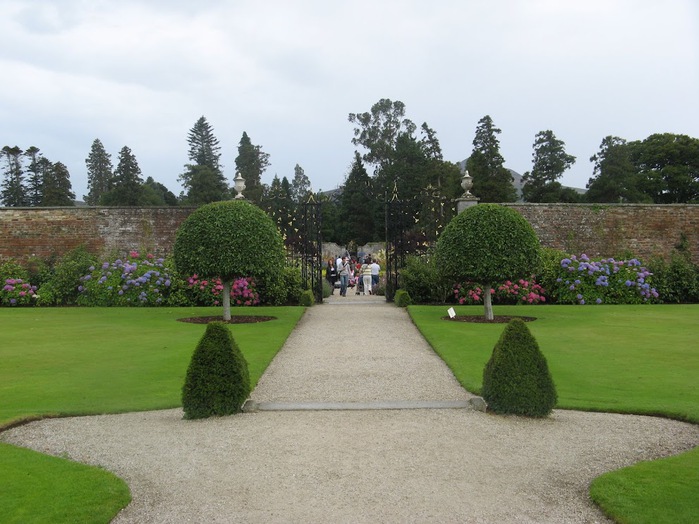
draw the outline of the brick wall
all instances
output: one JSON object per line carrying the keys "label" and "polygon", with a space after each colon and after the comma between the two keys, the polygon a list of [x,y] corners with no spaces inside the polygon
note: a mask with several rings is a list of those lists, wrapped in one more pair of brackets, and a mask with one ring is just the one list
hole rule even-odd
{"label": "brick wall", "polygon": [[34,255],[40,258],[59,256],[82,244],[95,253],[124,255],[133,249],[150,251],[157,255],[163,255],[171,252],[176,230],[183,221],[196,208],[186,207],[156,207],[148,208],[116,207],[112,208],[92,207],[75,207],[71,208],[0,208],[0,259],[12,258],[23,261]]}
{"label": "brick wall", "polygon": [[562,250],[572,254],[584,253],[593,258],[598,257],[621,256],[631,254],[645,261],[656,255],[667,256],[685,237],[694,262],[699,265],[699,205],[656,205],[634,204],[605,205],[601,204],[505,204],[520,212],[533,226],[542,245]]}
{"label": "brick wall", "polygon": [[[41,258],[60,255],[82,244],[95,253],[124,255],[131,249],[146,250],[158,255],[171,253],[176,230],[182,222],[194,209],[187,207],[121,208],[78,207],[74,208],[0,208],[0,259],[12,258],[23,261],[34,255]],[[544,246],[557,248],[573,254],[585,253],[592,257],[603,256],[620,256],[630,253],[644,260],[656,255],[666,255],[680,242],[683,234],[687,239],[693,261],[699,265],[699,205],[664,205],[532,204],[506,204],[521,213],[533,226]]]}

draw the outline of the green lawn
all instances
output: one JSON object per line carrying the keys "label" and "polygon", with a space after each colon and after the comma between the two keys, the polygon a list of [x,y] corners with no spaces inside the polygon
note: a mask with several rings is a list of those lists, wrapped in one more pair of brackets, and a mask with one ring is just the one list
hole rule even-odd
{"label": "green lawn", "polygon": [[[108,413],[173,408],[181,405],[181,390],[192,353],[205,329],[205,325],[177,322],[179,318],[221,314],[221,308],[1,308],[0,313],[0,400],[0,429],[22,420],[40,417]],[[0,522],[24,523],[29,522],[107,522],[131,500],[128,487],[112,473],[0,443]],[[276,321],[231,325],[231,332],[248,362],[253,387],[303,314],[304,308],[292,307],[245,309],[244,314],[274,316]]]}
{"label": "green lawn", "polygon": [[[537,317],[528,326],[546,357],[558,392],[558,408],[658,415],[699,423],[699,306],[695,305],[645,306],[495,306],[495,315],[519,315]],[[602,476],[594,482],[591,491],[594,500],[608,513],[622,522],[697,522],[699,516],[699,447],[680,456],[634,466]],[[447,315],[446,306],[410,306],[409,311],[416,325],[466,389],[475,393],[480,393],[483,369],[504,327],[500,324],[463,323],[441,320]],[[462,306],[454,308],[459,315],[481,315],[483,306]]]}
{"label": "green lawn", "polygon": [[[180,405],[180,393],[191,354],[205,329],[203,325],[175,322],[180,317],[220,314],[220,308],[4,308],[0,310],[0,427],[28,418],[56,415],[107,413],[170,408]],[[695,339],[699,317],[699,305],[685,306],[495,306],[495,314],[529,315],[539,319],[528,325],[548,360],[559,395],[559,408],[656,414],[699,423],[699,340]],[[129,500],[128,486],[108,472],[0,443],[0,522],[108,522]],[[699,448],[679,456],[627,468],[599,477],[590,489],[594,500],[621,522],[695,522],[699,520]],[[408,310],[421,331],[468,391],[479,392],[484,366],[504,326],[443,321],[447,307],[413,305]],[[276,321],[230,326],[233,334],[248,362],[253,386],[303,314],[303,308],[253,308],[244,313],[275,316]],[[482,307],[456,307],[457,314],[482,314]]]}

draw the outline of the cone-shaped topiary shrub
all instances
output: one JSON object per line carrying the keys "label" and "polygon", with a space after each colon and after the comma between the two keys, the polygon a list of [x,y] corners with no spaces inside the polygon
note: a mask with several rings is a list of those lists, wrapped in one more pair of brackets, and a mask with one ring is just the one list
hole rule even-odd
{"label": "cone-shaped topiary shrub", "polygon": [[534,417],[544,417],[550,414],[557,401],[557,393],[544,356],[540,350],[538,344],[523,320],[515,318],[509,322],[495,346],[492,354],[484,369],[482,395],[487,404],[488,409],[496,413],[513,414]]}
{"label": "cone-shaped topiary shrub", "polygon": [[185,419],[194,419],[233,414],[239,412],[250,392],[250,381],[247,363],[226,325],[222,322],[211,322],[196,347],[187,371],[182,398]]}

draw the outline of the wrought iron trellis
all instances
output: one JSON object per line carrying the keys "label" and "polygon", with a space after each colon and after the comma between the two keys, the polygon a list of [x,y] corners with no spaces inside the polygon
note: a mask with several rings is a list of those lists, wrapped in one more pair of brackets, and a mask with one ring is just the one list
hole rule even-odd
{"label": "wrought iron trellis", "polygon": [[323,302],[322,257],[322,218],[321,209],[322,203],[315,200],[314,196],[311,194],[306,202],[303,203],[302,228],[301,242],[302,246],[302,278],[305,288],[312,290],[317,303]]}

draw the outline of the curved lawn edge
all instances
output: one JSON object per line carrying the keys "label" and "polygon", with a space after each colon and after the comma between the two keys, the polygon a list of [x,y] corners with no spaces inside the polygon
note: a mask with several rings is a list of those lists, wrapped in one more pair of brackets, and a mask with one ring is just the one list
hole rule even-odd
{"label": "curved lawn edge", "polygon": [[[0,358],[3,351],[10,352],[13,358],[21,358],[27,333],[36,323],[38,314],[42,315],[42,334],[32,329],[36,352],[45,355],[45,360],[66,373],[73,372],[80,364],[70,357],[66,363],[54,358],[57,347],[67,352],[76,350],[76,340],[86,345],[84,352],[94,350],[90,342],[99,341],[101,354],[106,356],[105,373],[113,373],[114,353],[132,350],[135,343],[153,352],[143,355],[147,364],[154,358],[160,369],[159,351],[166,349],[166,375],[176,374],[145,385],[151,392],[150,396],[139,394],[138,404],[111,399],[115,391],[127,399],[136,394],[127,388],[111,388],[103,403],[70,407],[58,413],[56,409],[41,410],[29,405],[22,415],[18,405],[24,407],[24,401],[18,401],[14,412],[21,413],[15,417],[0,416],[0,433],[12,427],[47,418],[58,418],[168,409],[179,407],[180,390],[191,355],[206,326],[175,321],[178,317],[220,313],[218,308],[44,308],[1,309],[1,313],[12,320],[3,333],[4,345],[0,343]],[[7,522],[49,522],[56,523],[91,522],[110,522],[132,499],[125,480],[104,469],[8,444],[0,441],[0,485],[13,487],[0,490],[0,505]],[[273,316],[276,321],[238,324],[230,328],[249,363],[252,385],[256,383],[306,311],[304,307],[255,307],[250,314]],[[94,380],[95,369],[90,367],[86,373],[90,380],[75,379],[69,382],[82,384],[93,396],[95,384],[106,383],[103,375]],[[168,401],[157,389],[168,383],[177,389]],[[36,384],[39,391],[53,381],[55,369],[51,367],[44,382]],[[33,375],[29,377],[18,376],[10,388],[18,389],[17,384],[37,379]],[[117,360],[139,358],[139,350]],[[163,345],[163,332],[168,333],[172,341]],[[34,390],[28,390],[23,396],[31,398]],[[170,353],[177,356],[178,361],[173,365]],[[8,397],[4,395],[5,409],[12,409],[7,404]],[[91,353],[85,365],[92,366]],[[134,385],[139,386],[143,380],[137,380]],[[135,342],[124,343],[124,338]]]}
{"label": "curved lawn edge", "polygon": [[[494,306],[495,315],[533,315],[539,320],[531,324],[531,329],[549,362],[554,380],[559,388],[559,402],[556,409],[562,409],[655,416],[699,425],[699,401],[693,379],[699,367],[699,353],[696,349],[693,327],[699,314],[699,304],[685,305],[593,306]],[[683,453],[649,462],[642,462],[601,475],[590,484],[589,495],[602,511],[619,522],[688,522],[696,520],[699,512],[699,446]],[[407,306],[411,319],[438,356],[446,363],[462,386],[468,391],[479,395],[483,368],[504,326],[446,322],[442,320],[446,306]],[[588,387],[592,399],[580,400],[579,375],[593,369],[599,374],[610,367],[600,367],[600,362],[610,362],[611,357],[618,357],[629,373],[646,380],[647,396],[642,388],[625,391],[627,406],[618,407],[618,386],[625,382],[614,374]],[[454,309],[461,315],[482,313],[482,306],[458,306]],[[575,385],[567,389],[576,393],[566,398],[566,388],[560,388],[557,376],[561,382],[570,381]],[[615,344],[622,349],[617,356],[610,353]],[[662,356],[662,362],[657,364],[651,360],[654,354]],[[572,370],[565,368],[566,360],[572,361]],[[581,358],[576,350],[590,354]],[[654,519],[645,518],[647,514],[656,515]],[[639,347],[639,343],[648,344],[649,348]]]}

